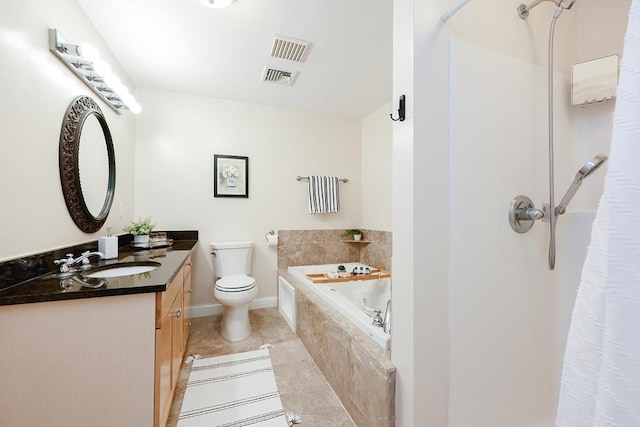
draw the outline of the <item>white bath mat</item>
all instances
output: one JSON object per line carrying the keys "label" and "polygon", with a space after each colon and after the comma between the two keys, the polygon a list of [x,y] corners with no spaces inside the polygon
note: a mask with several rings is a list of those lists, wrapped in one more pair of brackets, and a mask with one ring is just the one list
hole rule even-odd
{"label": "white bath mat", "polygon": [[178,421],[178,427],[240,427],[245,426],[268,427],[284,427],[288,425],[279,395],[269,355],[268,348],[255,351],[195,360],[191,370]]}

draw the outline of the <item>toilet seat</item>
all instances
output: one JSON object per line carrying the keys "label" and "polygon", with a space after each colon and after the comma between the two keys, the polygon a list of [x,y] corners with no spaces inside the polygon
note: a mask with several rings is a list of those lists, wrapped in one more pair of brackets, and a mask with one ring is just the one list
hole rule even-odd
{"label": "toilet seat", "polygon": [[245,275],[232,275],[223,277],[216,281],[215,285],[215,289],[221,292],[242,292],[247,291],[252,289],[256,286],[255,279],[249,276]]}

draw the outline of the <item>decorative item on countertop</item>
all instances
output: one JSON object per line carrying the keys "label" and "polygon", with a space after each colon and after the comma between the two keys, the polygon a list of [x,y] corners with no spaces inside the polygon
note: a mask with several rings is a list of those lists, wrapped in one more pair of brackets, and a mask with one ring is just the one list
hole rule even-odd
{"label": "decorative item on countertop", "polygon": [[156,224],[152,224],[150,217],[148,217],[143,220],[139,218],[140,219],[136,222],[131,221],[131,225],[124,227],[122,230],[133,235],[134,237],[134,242],[137,244],[149,244],[149,235],[154,228]]}
{"label": "decorative item on countertop", "polygon": [[172,246],[173,239],[167,238],[166,232],[153,232],[149,234],[149,238],[148,242],[140,243],[132,242],[131,245],[134,248],[150,249],[167,247]]}
{"label": "decorative item on countertop", "polygon": [[107,235],[103,237],[99,237],[98,242],[98,251],[104,254],[104,259],[111,259],[118,258],[118,237],[111,234],[112,227],[106,227],[106,231]]}
{"label": "decorative item on countertop", "polygon": [[361,230],[357,229],[346,229],[342,236],[344,237],[353,236],[354,240],[359,241],[361,240],[363,234]]}

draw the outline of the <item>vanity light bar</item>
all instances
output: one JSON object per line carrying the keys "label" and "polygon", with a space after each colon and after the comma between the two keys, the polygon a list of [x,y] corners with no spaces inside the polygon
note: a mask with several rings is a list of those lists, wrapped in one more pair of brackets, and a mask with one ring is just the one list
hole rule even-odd
{"label": "vanity light bar", "polygon": [[57,30],[49,28],[49,45],[50,51],[54,54],[108,105],[116,112],[120,115],[122,110],[129,110],[135,114],[139,113],[141,109],[139,104],[135,100],[126,87],[120,83],[118,78],[112,75],[110,76],[101,74],[95,65],[99,60],[97,51],[92,52],[91,58],[82,55],[84,49],[77,45],[67,43]]}
{"label": "vanity light bar", "polygon": [[68,62],[78,69],[89,69],[89,70],[93,69],[93,64],[92,62],[82,58],[78,56],[71,55],[66,53],[61,53],[62,57]]}

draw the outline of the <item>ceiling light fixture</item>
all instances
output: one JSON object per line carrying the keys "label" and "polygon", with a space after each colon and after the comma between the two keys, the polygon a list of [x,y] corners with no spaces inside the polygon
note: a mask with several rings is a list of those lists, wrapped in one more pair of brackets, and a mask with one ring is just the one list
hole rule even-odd
{"label": "ceiling light fixture", "polygon": [[234,0],[198,0],[202,3],[207,6],[211,8],[225,8],[229,6]]}
{"label": "ceiling light fixture", "polygon": [[49,46],[51,51],[108,105],[119,114],[125,108],[135,114],[140,113],[141,107],[130,93],[126,86],[122,84],[119,78],[111,72],[111,68],[105,61],[101,59],[97,48],[88,44],[77,45],[66,42],[56,29],[49,29]]}

